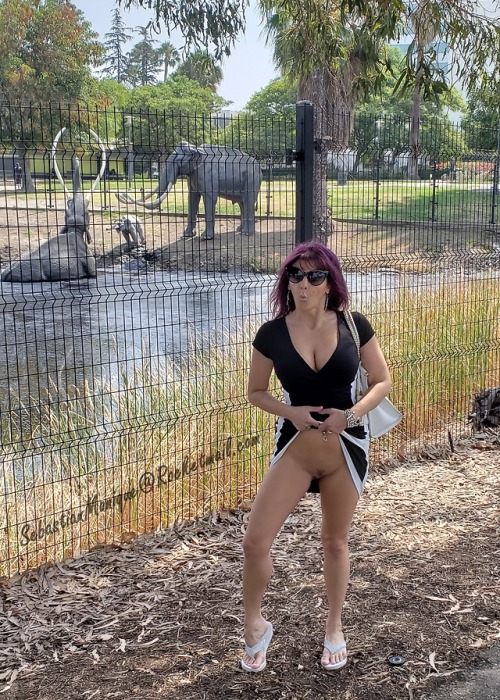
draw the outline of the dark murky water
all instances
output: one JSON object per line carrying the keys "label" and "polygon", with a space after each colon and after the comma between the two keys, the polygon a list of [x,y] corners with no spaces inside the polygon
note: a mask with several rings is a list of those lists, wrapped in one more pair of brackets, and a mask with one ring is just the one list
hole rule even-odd
{"label": "dark murky water", "polygon": [[[224,333],[236,332],[241,322],[254,321],[256,326],[269,317],[268,298],[274,280],[273,276],[238,278],[222,274],[217,277],[205,278],[156,274],[142,277],[130,273],[127,277],[99,276],[97,280],[23,285],[2,283],[0,299],[2,314],[0,329],[0,408],[13,397],[25,404],[36,402],[50,385],[61,391],[67,386],[95,379],[113,381],[123,372],[128,374],[145,363],[154,364],[167,356],[180,363],[189,350],[210,351],[211,346],[223,343]],[[388,298],[409,280],[398,274],[380,271],[372,274],[348,275],[347,280],[355,305],[362,306],[373,297]]]}

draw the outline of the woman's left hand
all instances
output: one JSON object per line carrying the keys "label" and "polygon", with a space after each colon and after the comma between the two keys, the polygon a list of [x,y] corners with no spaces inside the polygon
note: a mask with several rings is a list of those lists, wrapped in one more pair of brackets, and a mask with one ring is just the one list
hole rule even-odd
{"label": "woman's left hand", "polygon": [[328,416],[319,427],[320,432],[326,432],[331,431],[331,433],[340,434],[347,426],[347,420],[344,411],[340,409],[322,409],[320,414],[325,414]]}

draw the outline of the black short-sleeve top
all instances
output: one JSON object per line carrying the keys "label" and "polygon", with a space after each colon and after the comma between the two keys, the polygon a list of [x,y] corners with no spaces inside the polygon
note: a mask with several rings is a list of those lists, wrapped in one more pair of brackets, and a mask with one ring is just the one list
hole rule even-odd
{"label": "black short-sleeve top", "polygon": [[[351,389],[356,375],[359,359],[355,343],[342,312],[337,312],[339,338],[337,345],[330,358],[320,370],[315,370],[309,366],[293,346],[284,316],[264,323],[258,331],[252,345],[266,357],[272,360],[275,372],[283,388],[289,397],[291,405],[318,405],[328,408],[338,408],[343,410],[353,405]],[[374,336],[374,331],[367,318],[358,312],[351,312],[360,338],[361,347]]]}

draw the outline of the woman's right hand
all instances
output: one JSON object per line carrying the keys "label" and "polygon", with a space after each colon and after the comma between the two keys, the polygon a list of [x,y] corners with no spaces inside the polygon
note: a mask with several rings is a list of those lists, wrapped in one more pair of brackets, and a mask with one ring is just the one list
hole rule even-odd
{"label": "woman's right hand", "polygon": [[312,417],[311,412],[320,412],[324,408],[321,406],[289,406],[290,412],[288,417],[298,431],[304,431],[313,428],[318,428],[321,426],[322,422]]}

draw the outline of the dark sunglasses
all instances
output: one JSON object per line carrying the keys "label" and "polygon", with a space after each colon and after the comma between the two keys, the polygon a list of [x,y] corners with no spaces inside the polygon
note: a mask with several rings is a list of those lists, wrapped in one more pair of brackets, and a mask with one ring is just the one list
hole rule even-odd
{"label": "dark sunglasses", "polygon": [[295,267],[290,267],[286,269],[288,280],[293,283],[300,283],[306,276],[309,283],[314,286],[320,286],[328,277],[328,271],[322,270],[303,271],[302,269]]}

